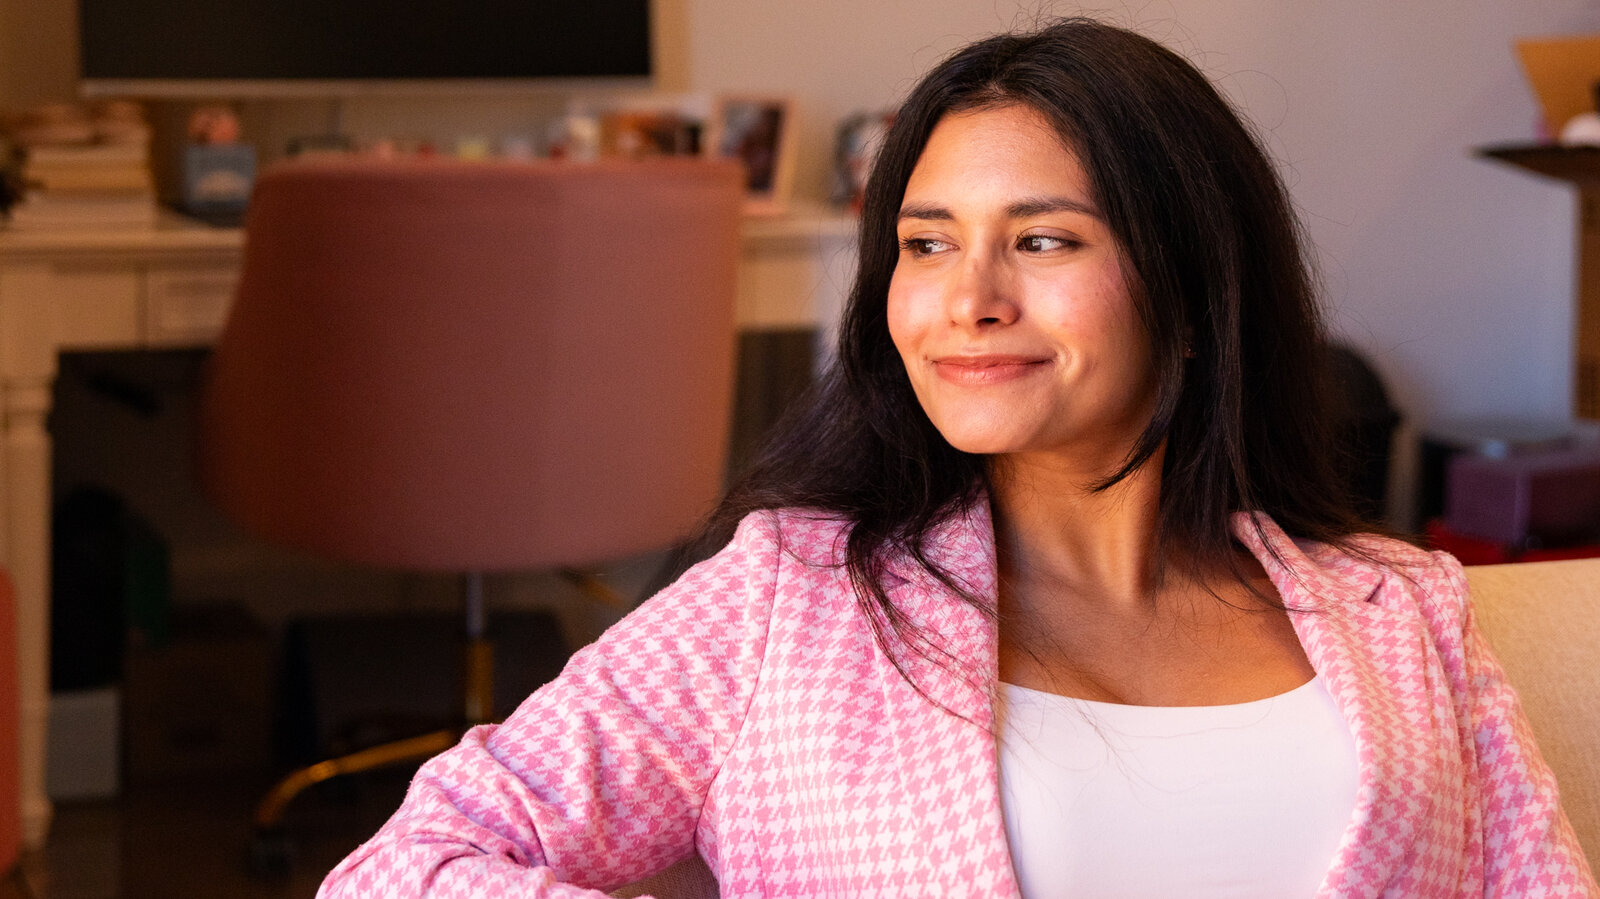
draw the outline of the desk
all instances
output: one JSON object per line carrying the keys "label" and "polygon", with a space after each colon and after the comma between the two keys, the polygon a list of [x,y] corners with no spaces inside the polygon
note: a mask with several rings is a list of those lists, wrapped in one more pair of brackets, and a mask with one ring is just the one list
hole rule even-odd
{"label": "desk", "polygon": [[[220,331],[230,306],[243,246],[243,233],[236,229],[216,229],[172,217],[149,230],[0,231],[0,563],[8,567],[16,585],[22,813],[26,846],[39,847],[48,832],[51,810],[44,783],[49,684],[51,441],[48,424],[59,353],[65,350],[161,348],[208,345]],[[737,317],[744,336],[833,329],[853,275],[854,220],[822,209],[807,209],[779,218],[748,220],[744,230]]]}

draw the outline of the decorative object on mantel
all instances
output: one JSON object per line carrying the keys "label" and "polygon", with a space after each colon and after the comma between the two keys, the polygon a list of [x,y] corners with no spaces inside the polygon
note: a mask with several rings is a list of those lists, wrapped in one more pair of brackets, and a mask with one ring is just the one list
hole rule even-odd
{"label": "decorative object on mantel", "polygon": [[707,146],[710,154],[726,158],[737,158],[744,163],[747,175],[745,213],[751,215],[780,215],[786,210],[793,176],[795,134],[793,104],[789,98],[777,96],[730,95],[721,97],[715,102],[710,122]]}
{"label": "decorative object on mantel", "polygon": [[236,225],[242,221],[254,182],[256,167],[256,153],[253,146],[240,142],[241,128],[237,114],[227,105],[214,104],[198,107],[191,113],[187,126],[188,141],[182,156],[182,204],[184,211],[195,217],[215,224]]}
{"label": "decorative object on mantel", "polygon": [[1560,144],[1567,147],[1582,146],[1600,146],[1600,114],[1593,112],[1586,112],[1577,115],[1568,120],[1558,136]]}
{"label": "decorative object on mantel", "polygon": [[837,204],[849,207],[853,211],[860,212],[866,182],[875,158],[894,116],[893,110],[870,112],[858,112],[841,121],[836,134],[834,156],[834,183],[830,198]]}
{"label": "decorative object on mantel", "polygon": [[1517,40],[1515,48],[1523,69],[1540,105],[1544,123],[1543,133],[1551,136],[1562,135],[1575,117],[1595,113],[1595,86],[1600,80],[1600,35],[1586,35]]}
{"label": "decorative object on mantel", "polygon": [[702,126],[700,122],[673,110],[625,109],[610,112],[601,118],[602,150],[604,154],[633,158],[668,155],[698,155],[700,151]]}
{"label": "decorative object on mantel", "polygon": [[543,135],[543,154],[550,158],[579,162],[592,162],[602,158],[631,158],[701,155],[703,147],[702,138],[711,105],[708,95],[651,93],[613,97],[602,100],[587,96],[569,102],[562,116],[548,122]]}
{"label": "decorative object on mantel", "polygon": [[551,135],[550,158],[563,159],[581,162],[591,162],[598,158],[601,150],[601,123],[599,118],[590,108],[588,103],[580,100],[570,103]]}

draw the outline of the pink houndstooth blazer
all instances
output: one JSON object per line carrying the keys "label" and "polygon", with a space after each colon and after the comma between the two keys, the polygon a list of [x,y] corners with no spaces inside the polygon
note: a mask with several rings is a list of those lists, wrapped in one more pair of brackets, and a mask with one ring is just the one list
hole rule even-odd
{"label": "pink houndstooth blazer", "polygon": [[[500,726],[480,727],[420,770],[403,805],[382,830],[330,873],[320,897],[594,896],[699,852],[717,876],[723,897],[1016,897],[998,792],[995,740],[990,730],[997,654],[992,620],[907,563],[890,569],[891,597],[964,666],[939,666],[895,643],[891,650],[942,711],[908,684],[878,645],[835,558],[844,526],[793,512],[751,515],[730,545],[619,623]],[[1555,782],[1537,754],[1512,692],[1474,625],[1458,563],[1396,543],[1372,544],[1394,567],[1378,567],[1316,545],[1298,545],[1262,516],[1259,536],[1248,515],[1235,518],[1236,535],[1259,559],[1291,608],[1298,636],[1354,734],[1361,778],[1357,804],[1319,897],[1600,896],[1558,803]],[[983,505],[943,525],[933,542],[937,560],[981,596],[994,596],[995,566],[989,511]]]}

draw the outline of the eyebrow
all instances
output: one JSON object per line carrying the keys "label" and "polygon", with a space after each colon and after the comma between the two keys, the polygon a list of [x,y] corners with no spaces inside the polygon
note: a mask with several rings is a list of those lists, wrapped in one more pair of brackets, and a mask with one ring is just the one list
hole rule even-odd
{"label": "eyebrow", "polygon": [[[1022,218],[1059,212],[1067,212],[1085,215],[1098,219],[1104,218],[1092,204],[1066,197],[1037,197],[1023,199],[1010,204],[1005,209],[1008,218]],[[912,203],[902,206],[897,216],[899,220],[953,221],[955,217],[949,208],[932,203]]]}

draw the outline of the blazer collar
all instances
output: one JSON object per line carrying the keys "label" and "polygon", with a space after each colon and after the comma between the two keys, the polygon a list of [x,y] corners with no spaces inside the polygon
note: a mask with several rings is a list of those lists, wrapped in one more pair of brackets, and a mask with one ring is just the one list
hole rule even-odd
{"label": "blazer collar", "polygon": [[1320,544],[1294,542],[1265,514],[1235,516],[1234,535],[1256,556],[1291,611],[1289,616],[1308,658],[1350,728],[1357,756],[1359,789],[1351,819],[1319,896],[1378,896],[1415,845],[1430,797],[1426,778],[1433,760],[1441,757],[1442,744],[1454,738],[1452,718],[1434,714],[1443,676],[1422,618],[1405,603],[1387,598],[1406,591],[1401,574]]}

